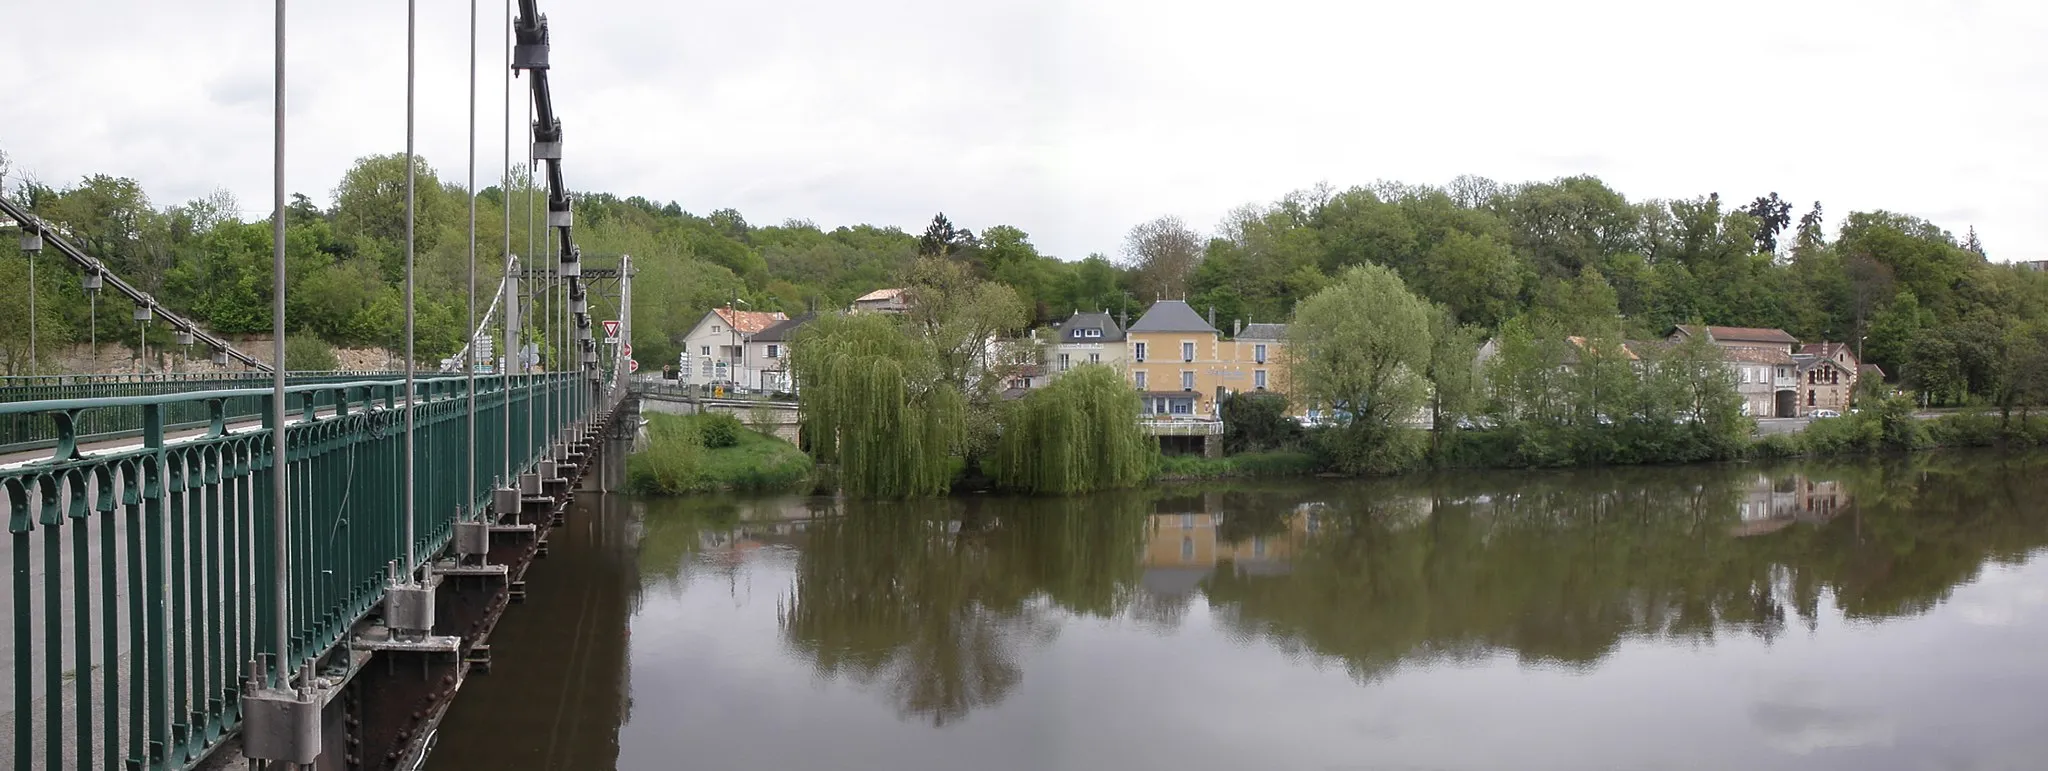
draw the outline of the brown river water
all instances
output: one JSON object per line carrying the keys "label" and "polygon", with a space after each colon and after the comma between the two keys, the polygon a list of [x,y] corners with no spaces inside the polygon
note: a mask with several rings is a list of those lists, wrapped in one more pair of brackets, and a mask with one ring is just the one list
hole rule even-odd
{"label": "brown river water", "polygon": [[1069,498],[971,497],[872,505],[819,498],[588,498],[579,502],[494,639],[494,670],[473,677],[437,734],[430,771],[477,769],[1349,769],[1800,769],[2048,769],[2048,454],[1970,452],[1826,463],[1445,474],[1376,481],[1327,481],[1176,487]]}

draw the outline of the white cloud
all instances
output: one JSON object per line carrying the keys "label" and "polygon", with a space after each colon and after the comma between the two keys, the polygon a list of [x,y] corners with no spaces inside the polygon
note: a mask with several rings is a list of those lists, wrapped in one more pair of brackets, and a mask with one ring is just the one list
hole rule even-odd
{"label": "white cloud", "polygon": [[[1720,194],[1737,201],[1775,190],[1800,205],[1821,199],[1832,216],[1878,207],[1926,216],[1957,232],[1975,224],[1995,258],[2048,258],[2048,186],[2034,173],[2048,157],[2035,138],[2048,134],[2048,54],[2035,43],[2048,28],[2048,6],[2023,0],[1666,4],[1597,0],[1549,3],[1461,0],[1432,3],[1191,2],[900,2],[602,3],[543,1],[553,32],[556,94],[568,138],[567,174],[573,187],[677,201],[694,212],[734,206],[759,223],[800,216],[826,225],[867,221],[915,229],[940,208],[969,228],[1014,223],[1062,257],[1115,249],[1128,226],[1164,213],[1208,226],[1230,208],[1326,180],[1341,187],[1382,178],[1439,183],[1466,172],[1512,181],[1593,172],[1636,199]],[[18,4],[0,69],[18,75],[0,113],[0,141],[19,167],[56,183],[99,171],[139,178],[163,205],[228,187],[252,210],[268,208],[270,5],[211,0],[94,2]],[[289,188],[323,198],[354,157],[403,149],[404,3],[292,5]],[[466,5],[421,3],[419,149],[450,179],[464,170]],[[488,181],[499,157],[501,4],[484,4],[479,156]]]}

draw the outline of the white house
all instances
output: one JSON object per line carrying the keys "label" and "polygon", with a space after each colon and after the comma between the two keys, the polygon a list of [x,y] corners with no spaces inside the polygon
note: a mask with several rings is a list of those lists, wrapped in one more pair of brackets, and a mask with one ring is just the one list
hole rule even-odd
{"label": "white house", "polygon": [[807,314],[793,319],[779,321],[750,336],[746,342],[745,359],[753,364],[752,372],[757,373],[755,382],[740,381],[741,385],[766,391],[790,393],[796,390],[790,371],[790,342],[800,328],[813,319],[815,315]]}
{"label": "white house", "polygon": [[1052,339],[1046,347],[1046,364],[1049,377],[1055,379],[1072,368],[1083,364],[1096,363],[1124,367],[1128,357],[1124,329],[1106,311],[1098,313],[1086,313],[1078,312],[1052,330]]}
{"label": "white house", "polygon": [[714,382],[729,382],[745,388],[761,388],[762,359],[758,352],[750,352],[749,338],[788,318],[786,314],[736,310],[729,306],[708,311],[685,337],[679,362],[678,383],[703,386]]}

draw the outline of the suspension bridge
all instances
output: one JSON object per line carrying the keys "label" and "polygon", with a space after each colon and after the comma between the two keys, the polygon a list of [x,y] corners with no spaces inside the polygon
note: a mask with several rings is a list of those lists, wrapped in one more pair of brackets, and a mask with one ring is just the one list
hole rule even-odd
{"label": "suspension bridge", "polygon": [[[489,669],[489,638],[499,616],[522,597],[526,570],[576,494],[615,490],[638,418],[628,388],[632,262],[587,271],[573,237],[573,199],[562,174],[563,135],[549,86],[548,23],[533,0],[506,7],[506,168],[510,168],[512,94],[521,78],[528,98],[528,162],[544,179],[544,245],[515,256],[506,205],[503,276],[481,317],[477,315],[475,191],[476,82],[470,81],[470,342],[442,366],[421,372],[413,352],[413,7],[408,3],[406,337],[404,371],[383,373],[284,372],[285,3],[276,12],[273,346],[269,359],[239,350],[122,278],[30,208],[0,198],[0,213],[17,224],[24,253],[59,255],[94,301],[108,291],[134,306],[136,320],[168,323],[179,343],[209,347],[217,373],[114,376],[87,374],[0,379],[0,496],[8,513],[7,672],[0,700],[9,710],[4,753],[15,769],[411,768],[424,761],[434,726],[468,675]],[[601,285],[622,323],[614,346],[593,337],[591,299]],[[472,3],[471,72],[475,71],[476,10]]]}

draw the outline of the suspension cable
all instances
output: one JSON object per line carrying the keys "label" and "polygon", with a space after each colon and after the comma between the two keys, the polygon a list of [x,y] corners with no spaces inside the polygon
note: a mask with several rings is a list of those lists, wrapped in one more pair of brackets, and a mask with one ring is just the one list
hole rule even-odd
{"label": "suspension cable", "polygon": [[417,396],[415,392],[415,291],[414,282],[416,206],[415,188],[416,26],[416,0],[407,0],[407,37],[405,187],[405,234],[404,339],[405,359],[404,366],[406,401],[405,407],[403,493],[405,497],[403,509],[405,548],[405,569],[408,582],[417,564],[414,542],[415,476],[415,432]]}
{"label": "suspension cable", "polygon": [[465,506],[473,506],[475,492],[476,436],[475,349],[474,343],[478,335],[476,312],[476,276],[477,208],[476,182],[477,0],[470,0],[470,9],[468,86],[468,172],[467,189],[469,200],[467,273],[468,317],[465,329],[469,336],[465,346],[464,366],[467,397],[466,423],[468,438],[466,445],[465,482],[463,493]]}

